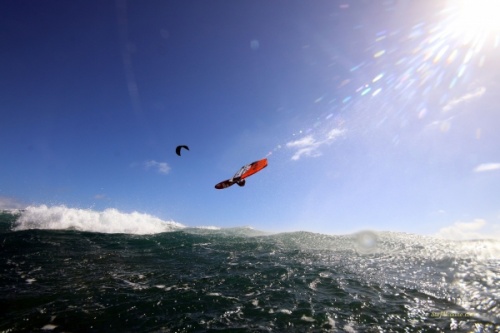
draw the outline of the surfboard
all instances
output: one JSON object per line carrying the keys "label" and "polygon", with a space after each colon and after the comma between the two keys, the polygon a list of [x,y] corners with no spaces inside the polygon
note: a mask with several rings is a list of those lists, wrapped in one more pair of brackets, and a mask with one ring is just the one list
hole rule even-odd
{"label": "surfboard", "polygon": [[225,180],[215,185],[215,189],[223,189],[229,187],[246,178],[260,171],[268,165],[266,158],[253,162],[244,166],[230,179]]}
{"label": "surfboard", "polygon": [[231,186],[235,184],[235,182],[234,182],[229,179],[227,179],[215,185],[215,188],[218,189],[223,189]]}

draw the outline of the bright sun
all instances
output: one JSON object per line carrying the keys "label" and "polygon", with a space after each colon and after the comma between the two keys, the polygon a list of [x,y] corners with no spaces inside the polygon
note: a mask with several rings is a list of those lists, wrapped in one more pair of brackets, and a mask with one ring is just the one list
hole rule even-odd
{"label": "bright sun", "polygon": [[443,22],[441,33],[447,38],[452,37],[461,41],[464,46],[468,46],[477,51],[481,50],[484,45],[493,43],[497,44],[500,37],[500,0],[449,0],[448,5],[448,9],[443,12],[447,17]]}
{"label": "bright sun", "polygon": [[500,0],[454,0],[450,3],[458,7],[457,19],[456,24],[460,26],[458,29],[468,31],[473,34],[482,32],[484,33],[491,32],[495,30],[500,30]]}

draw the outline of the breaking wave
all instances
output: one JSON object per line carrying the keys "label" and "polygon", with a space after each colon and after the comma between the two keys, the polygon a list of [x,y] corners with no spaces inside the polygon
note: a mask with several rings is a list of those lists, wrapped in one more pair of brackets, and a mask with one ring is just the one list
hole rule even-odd
{"label": "breaking wave", "polygon": [[38,206],[30,206],[21,212],[12,229],[16,231],[34,229],[63,230],[72,230],[105,233],[120,233],[144,235],[145,234],[154,234],[179,230],[186,228],[182,224],[172,221],[165,221],[152,215],[136,212],[128,213],[124,213],[112,208],[105,210],[101,212],[88,209],[81,209],[69,208],[65,206],[55,206],[49,207],[45,205]]}

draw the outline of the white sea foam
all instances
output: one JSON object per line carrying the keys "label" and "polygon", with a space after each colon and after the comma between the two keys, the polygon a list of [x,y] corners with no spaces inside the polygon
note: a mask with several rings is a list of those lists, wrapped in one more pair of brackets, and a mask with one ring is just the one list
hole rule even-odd
{"label": "white sea foam", "polygon": [[197,226],[199,227],[195,227],[195,229],[199,229],[212,230],[221,230],[221,228],[220,227],[212,226]]}
{"label": "white sea foam", "polygon": [[47,324],[45,325],[40,329],[45,330],[52,330],[56,328],[58,326],[56,325],[51,324]]}
{"label": "white sea foam", "polygon": [[30,206],[26,208],[16,222],[14,230],[40,229],[61,230],[72,230],[107,233],[148,234],[152,234],[173,231],[185,228],[182,224],[172,221],[165,221],[151,215],[136,212],[128,213],[123,213],[115,209],[107,209],[101,212],[88,209],[81,209],[69,208],[65,206],[55,206],[49,207],[45,205],[39,206]]}

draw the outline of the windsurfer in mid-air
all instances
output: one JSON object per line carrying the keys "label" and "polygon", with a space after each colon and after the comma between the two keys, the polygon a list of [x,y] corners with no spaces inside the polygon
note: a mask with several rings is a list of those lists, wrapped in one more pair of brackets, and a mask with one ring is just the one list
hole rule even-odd
{"label": "windsurfer in mid-air", "polygon": [[233,185],[233,184],[237,184],[240,186],[244,186],[246,182],[244,179],[258,172],[267,166],[267,160],[265,157],[264,159],[254,162],[244,166],[231,178],[227,180],[221,182],[214,186],[217,189],[223,189]]}

